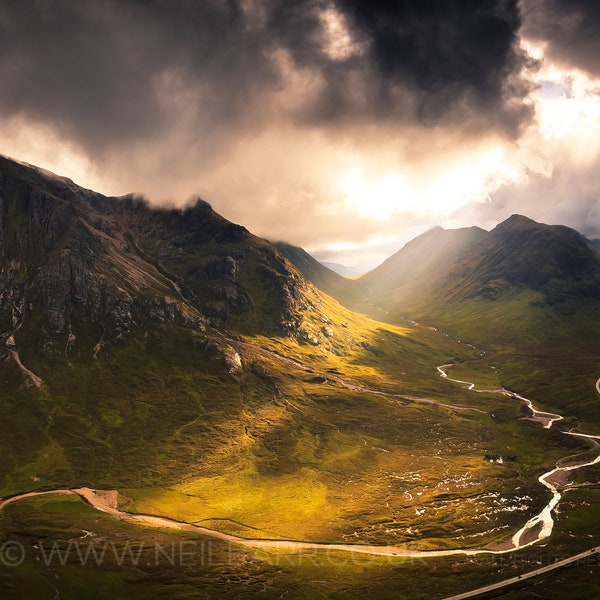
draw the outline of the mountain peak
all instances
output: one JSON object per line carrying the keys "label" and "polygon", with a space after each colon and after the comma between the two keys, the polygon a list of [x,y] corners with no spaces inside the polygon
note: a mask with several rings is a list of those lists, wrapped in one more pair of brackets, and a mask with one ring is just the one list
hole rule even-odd
{"label": "mountain peak", "polygon": [[540,224],[533,220],[525,216],[518,214],[512,214],[509,218],[502,222],[497,225],[495,229],[504,230],[516,230],[530,228],[533,226],[540,226]]}
{"label": "mountain peak", "polygon": [[109,197],[81,188],[70,180],[0,156],[0,257],[7,267],[0,274],[0,343],[14,338],[18,346],[46,353],[64,354],[64,347],[90,357],[99,345],[108,344],[135,329],[149,326],[153,322],[197,328],[209,325],[230,330],[293,335],[303,316],[298,312],[307,305],[304,280],[296,270],[284,261],[270,244],[216,213],[208,203],[200,199],[184,209],[153,208],[138,196]]}

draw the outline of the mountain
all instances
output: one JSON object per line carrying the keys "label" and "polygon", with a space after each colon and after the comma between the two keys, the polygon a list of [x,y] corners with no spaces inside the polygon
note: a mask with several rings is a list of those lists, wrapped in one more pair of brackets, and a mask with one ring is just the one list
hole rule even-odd
{"label": "mountain", "polygon": [[600,253],[600,239],[594,238],[595,239],[590,239],[586,238],[586,243],[595,251]]}
{"label": "mountain", "polygon": [[[424,429],[452,422],[459,446],[471,433],[471,422],[460,413],[437,409],[434,399],[462,394],[461,389],[440,378],[434,367],[456,357],[472,359],[472,351],[430,331],[385,324],[351,312],[307,280],[274,246],[220,216],[201,200],[182,210],[158,209],[133,196],[106,197],[53,174],[0,157],[0,497],[35,489],[63,487],[124,488],[151,512],[213,522],[214,528],[250,535],[336,539],[359,530],[363,539],[383,541],[384,529],[354,519],[387,502],[403,511],[401,497],[388,499],[388,486],[378,483],[382,471],[413,453],[416,443],[430,457],[430,437],[415,438]],[[332,288],[352,285],[297,249],[281,248],[313,278]],[[377,483],[371,493],[347,493],[347,485],[352,478]],[[487,449],[475,449],[477,464]],[[461,469],[464,459],[447,458]],[[399,422],[412,433],[399,435]],[[185,511],[195,505],[193,518]],[[483,427],[494,429],[491,419]]]}
{"label": "mountain", "polygon": [[361,271],[357,266],[348,266],[338,263],[324,262],[319,263],[337,273],[345,277],[352,277],[361,274],[364,270]]}
{"label": "mountain", "polygon": [[317,287],[326,293],[336,298],[341,297],[348,298],[356,287],[353,281],[344,277],[316,260],[307,252],[301,248],[284,242],[273,242],[273,246],[302,273],[303,276]]}
{"label": "mountain", "polygon": [[414,239],[378,267],[359,278],[356,282],[363,290],[366,297],[371,299],[372,303],[381,307],[386,311],[395,310],[399,307],[403,310],[419,309],[424,298],[428,298],[439,290],[449,271],[464,251],[483,239],[486,235],[485,230],[475,227],[447,231],[439,226]]}
{"label": "mountain", "polygon": [[588,248],[584,238],[576,231],[567,227],[543,225],[518,215],[513,215],[490,232],[477,250],[478,256],[464,257],[462,264],[471,269],[463,284],[463,294],[474,296],[495,296],[510,288],[530,289],[540,294],[546,304],[569,311],[572,303],[600,300],[600,258]]}
{"label": "mountain", "polygon": [[[402,318],[416,318],[441,328],[484,349],[497,361],[505,385],[525,390],[544,389],[554,406],[576,405],[564,392],[566,388],[579,394],[578,406],[589,416],[597,405],[595,390],[586,383],[596,376],[600,344],[600,255],[591,249],[586,239],[569,227],[540,224],[524,216],[514,215],[489,232],[476,228],[448,231],[437,228],[415,239],[377,268],[356,281],[367,300],[364,305],[365,312],[381,315],[382,310],[391,321],[402,322]],[[556,364],[562,364],[559,375],[556,370]]]}
{"label": "mountain", "polygon": [[[317,287],[321,286],[346,306],[381,320],[403,324],[417,319],[479,347],[495,362],[504,385],[531,393],[542,390],[553,405],[590,418],[595,414],[597,402],[595,388],[588,383],[596,378],[600,344],[600,255],[593,249],[594,243],[568,227],[542,224],[520,215],[513,215],[489,232],[477,227],[448,230],[437,227],[417,237],[375,269],[352,281],[352,288],[332,285],[315,275],[307,263],[292,257],[292,261]],[[565,396],[565,389],[573,391],[578,400]]]}
{"label": "mountain", "polygon": [[253,236],[244,228],[226,221],[201,200],[183,211],[150,209],[142,200],[134,197],[108,198],[80,188],[68,180],[1,158],[0,256],[5,266],[0,278],[3,294],[0,309],[3,339],[35,337],[38,345],[47,349],[71,346],[90,353],[92,340],[83,340],[78,324],[92,322],[98,326],[96,344],[127,331],[139,319],[204,323],[248,331],[294,331],[298,324],[297,312],[302,303],[303,281],[267,242]]}
{"label": "mountain", "polygon": [[[11,599],[50,597],[190,598],[199,596],[289,598],[384,596],[392,589],[411,598],[417,581],[423,598],[453,594],[467,574],[484,584],[499,568],[486,557],[433,556],[437,577],[423,576],[423,562],[387,568],[401,556],[356,556],[356,543],[420,550],[498,548],[549,503],[548,491],[537,478],[557,460],[588,449],[583,440],[534,424],[520,402],[497,391],[502,384],[531,395],[542,408],[566,407],[559,426],[570,430],[585,414],[597,421],[597,401],[580,392],[597,379],[596,254],[568,230],[548,228],[518,217],[489,233],[476,229],[429,232],[359,282],[339,278],[297,248],[274,246],[219,216],[202,200],[182,210],[156,209],[136,197],[109,198],[37,168],[0,158],[0,489],[1,503],[0,596]],[[597,497],[593,486],[580,486],[563,512],[578,519],[563,518],[547,552],[575,554],[590,534]],[[161,516],[207,528],[202,532],[145,526],[95,510],[72,493],[6,498],[34,490],[68,492],[83,486],[101,491],[99,497],[130,513]],[[248,547],[204,535],[210,529],[243,537],[288,540],[282,549]],[[386,323],[352,311],[316,287],[311,280],[369,311],[384,315]],[[346,544],[352,564],[329,545],[306,554],[289,540]],[[444,324],[445,332],[407,322],[401,314],[409,305],[431,325]],[[478,393],[464,387],[463,381],[477,381]],[[572,481],[591,481],[590,470]],[[441,378],[439,364],[452,374]],[[486,344],[477,348],[460,340]]]}
{"label": "mountain", "polygon": [[[100,480],[133,481],[142,473],[169,480],[169,461],[176,461],[188,436],[177,431],[214,409],[220,414],[207,420],[201,442],[214,447],[226,411],[235,422],[239,399],[265,390],[261,376],[248,374],[243,385],[235,379],[252,355],[234,342],[242,335],[321,340],[322,311],[320,294],[270,244],[218,215],[202,199],[182,210],[153,209],[137,197],[108,198],[48,172],[0,156],[0,411],[1,489],[21,489],[40,479],[46,483]],[[156,456],[168,457],[156,465]]]}
{"label": "mountain", "polygon": [[537,223],[523,216],[514,215],[489,232],[476,228],[452,230],[434,229],[418,237],[378,267],[358,280],[366,293],[388,310],[413,311],[417,314],[444,314],[454,304],[471,299],[493,300],[522,292],[530,292],[536,297],[531,300],[531,306],[552,306],[565,313],[572,313],[576,304],[593,304],[600,300],[600,257],[590,249],[584,238],[574,230],[563,226],[551,226]]}

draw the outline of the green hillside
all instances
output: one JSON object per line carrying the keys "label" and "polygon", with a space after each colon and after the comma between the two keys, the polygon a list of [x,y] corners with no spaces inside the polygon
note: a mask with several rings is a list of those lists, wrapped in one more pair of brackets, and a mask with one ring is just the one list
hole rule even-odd
{"label": "green hillside", "polygon": [[[529,262],[513,274],[509,255],[499,252],[507,234],[528,236],[534,223],[487,234],[481,230],[434,231],[357,283],[330,275],[296,250],[284,257],[272,244],[221,218],[202,200],[184,210],[154,209],[136,197],[108,198],[33,167],[0,159],[0,496],[83,486],[118,491],[121,510],[163,516],[244,537],[400,546],[410,550],[497,548],[546,505],[549,493],[536,480],[558,460],[590,449],[583,440],[542,428],[518,400],[499,393],[499,385],[516,381],[518,391],[536,390],[547,369],[563,369],[535,402],[544,409],[565,406],[564,430],[575,426],[596,407],[581,396],[571,403],[555,401],[572,375],[587,376],[579,354],[548,345],[568,333],[589,357],[589,374],[595,366],[593,330],[579,307],[595,311],[595,254],[582,250],[574,266],[569,260],[581,247],[570,231],[559,231],[573,246],[553,255],[552,269],[567,265],[574,276],[558,285],[551,271],[529,275]],[[278,552],[249,552],[234,546],[235,559],[225,567],[191,572],[180,564],[156,567],[111,561],[82,569],[70,561],[51,568],[39,553],[45,542],[64,546],[84,535],[97,547],[108,541],[127,548],[127,541],[179,543],[182,536],[100,515],[72,497],[45,496],[9,504],[0,515],[2,544],[19,542],[27,551],[17,569],[0,561],[0,589],[4,598],[45,596],[80,597],[88,584],[101,596],[131,597],[134,580],[141,597],[155,597],[158,589],[173,598],[197,597],[194,590],[224,597],[252,597],[261,589],[270,597],[340,597],[399,589],[388,597],[404,598],[419,571],[405,559],[341,558],[332,571],[320,550],[282,568]],[[471,573],[475,584],[499,568],[493,557],[478,557],[479,575],[466,558],[426,562],[431,573],[439,567],[439,582],[425,585],[421,597],[461,587],[461,574]],[[586,494],[570,511],[580,519],[563,526],[560,542],[569,550],[584,527]],[[319,275],[343,301],[361,303],[388,322],[354,312],[314,285]],[[422,326],[403,319],[403,299],[421,303]],[[542,318],[554,318],[554,332],[542,338],[529,337]],[[554,241],[554,230],[541,229],[530,255]],[[480,291],[496,268],[500,292],[493,298]],[[439,364],[459,380],[475,382],[477,390],[439,376]],[[528,351],[543,342],[548,363]],[[429,326],[429,319],[457,335],[448,335]],[[426,296],[419,295],[415,280],[428,287]],[[215,543],[215,552],[222,559],[228,549]],[[306,274],[294,266],[303,256]],[[419,256],[427,259],[409,275]],[[464,341],[486,344],[485,351]],[[498,249],[496,267],[489,260]]]}
{"label": "green hillside", "polygon": [[[591,249],[581,235],[568,227],[543,225],[521,216],[515,215],[488,233],[476,228],[445,231],[438,228],[414,240],[380,266],[357,281],[365,297],[364,310],[398,323],[413,319],[441,328],[456,337],[485,349],[490,360],[496,365],[503,384],[586,420],[598,420],[598,399],[594,384],[600,372],[600,256]],[[380,311],[369,310],[369,305],[376,305]]]}

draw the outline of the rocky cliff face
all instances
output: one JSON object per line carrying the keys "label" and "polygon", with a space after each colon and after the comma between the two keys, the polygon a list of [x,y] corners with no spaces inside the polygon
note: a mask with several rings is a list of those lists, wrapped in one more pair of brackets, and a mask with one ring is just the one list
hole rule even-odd
{"label": "rocky cliff face", "polygon": [[0,157],[0,344],[17,351],[24,347],[30,352],[90,356],[147,320],[163,323],[175,322],[201,329],[216,327],[246,333],[295,334],[302,319],[299,312],[306,307],[306,281],[266,242],[220,217],[203,200],[182,211],[153,209],[138,197],[109,198],[82,188],[67,179]]}

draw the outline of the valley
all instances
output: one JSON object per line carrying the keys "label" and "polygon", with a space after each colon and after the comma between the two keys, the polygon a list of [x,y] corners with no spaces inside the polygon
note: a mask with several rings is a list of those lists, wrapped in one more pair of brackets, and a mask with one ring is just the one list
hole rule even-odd
{"label": "valley", "polygon": [[[539,481],[551,489],[553,496],[549,504],[543,508],[539,515],[535,516],[512,537],[512,545],[500,544],[495,551],[492,545],[488,548],[468,548],[437,550],[432,549],[426,550],[411,549],[405,545],[394,547],[382,545],[363,545],[354,541],[350,544],[337,544],[330,541],[322,543],[254,538],[247,535],[242,537],[213,530],[189,522],[175,521],[168,518],[157,516],[154,512],[149,515],[140,514],[137,510],[131,511],[131,506],[127,501],[125,510],[118,507],[123,504],[123,498],[118,502],[116,492],[97,492],[87,489],[48,490],[44,492],[35,492],[21,496],[16,496],[6,500],[0,504],[0,510],[10,513],[12,507],[16,507],[20,504],[30,504],[34,510],[33,516],[28,509],[25,513],[27,520],[36,515],[35,507],[37,501],[50,502],[59,508],[64,501],[60,501],[59,497],[66,497],[79,496],[89,503],[93,509],[107,514],[118,519],[119,523],[131,523],[139,528],[148,525],[165,533],[159,534],[162,536],[173,530],[202,536],[206,539],[215,539],[229,544],[227,552],[232,552],[233,547],[246,547],[249,552],[259,552],[259,561],[277,565],[281,577],[282,570],[278,567],[285,566],[283,572],[306,572],[307,568],[312,571],[320,565],[331,565],[332,557],[334,557],[335,570],[344,569],[340,565],[348,564],[343,554],[349,553],[351,566],[356,567],[362,559],[356,558],[362,555],[371,556],[373,560],[380,560],[386,556],[388,560],[399,561],[409,559],[430,561],[455,556],[505,555],[517,551],[522,554],[522,551],[550,535],[553,527],[552,511],[556,509],[560,495],[552,485],[567,486],[566,480],[552,484],[544,483],[553,479],[558,471],[571,472],[589,465],[596,464],[600,458],[596,441],[597,436],[584,436],[591,440],[595,449],[595,455],[592,459],[588,458],[581,460],[576,455],[566,459],[568,466],[558,467],[540,476]],[[77,542],[86,550],[81,550],[79,555],[74,550],[70,559],[73,568],[77,568],[77,558],[84,551],[89,552],[89,546],[84,545],[92,543],[100,550],[106,543],[93,532],[97,530],[97,519],[96,526],[90,525],[92,542]],[[232,577],[225,589],[240,594],[240,588],[239,579]],[[53,549],[62,548],[63,554],[58,556],[66,556],[72,550],[65,550],[64,543],[58,542],[61,546],[52,546]],[[208,565],[195,562],[193,571],[204,570]],[[148,547],[145,551],[143,543],[137,541],[138,547],[140,544],[145,557],[150,551],[152,547],[147,541]],[[67,566],[56,559],[51,566],[57,567],[62,571]],[[51,540],[56,545],[55,534],[51,534],[49,538],[44,536],[42,544],[46,544]],[[129,539],[139,540],[141,536],[133,531],[129,531]],[[103,560],[96,568],[100,567],[101,572],[106,569],[106,564]],[[471,382],[459,380],[460,384],[470,388]],[[137,566],[137,562],[130,557],[134,564],[125,567],[125,570]],[[108,527],[114,532],[123,526],[116,525]],[[381,569],[381,565],[376,566],[369,562],[369,568]],[[76,546],[70,546],[74,542],[69,541],[66,549],[71,549]],[[121,561],[118,566],[121,571],[126,561]],[[248,566],[246,562],[242,572],[247,573]],[[215,561],[217,568],[222,566],[221,561]],[[86,563],[84,570],[88,572],[90,565]],[[304,591],[300,592],[300,597],[306,593],[306,588],[302,587]],[[542,428],[543,423],[535,423],[536,427]],[[535,532],[535,538],[525,531]],[[231,568],[230,556],[227,560],[227,565]],[[265,592],[269,591],[269,586],[265,584],[264,588]],[[251,585],[247,594],[253,594],[257,591],[251,591]],[[537,527],[537,523],[544,523],[542,528]],[[150,539],[155,540],[155,534],[150,534]],[[211,553],[215,553],[213,547],[209,545]],[[512,400],[524,401],[524,399],[514,398]],[[59,496],[56,500],[52,499],[55,494]],[[75,528],[79,517],[75,517]],[[394,595],[389,597],[404,597],[401,595]],[[41,556],[47,556],[45,549]],[[157,567],[150,561],[149,566]],[[446,366],[445,373],[451,367]],[[73,518],[65,515],[69,521]],[[521,564],[515,560],[515,566]],[[125,556],[117,553],[116,556]],[[185,565],[188,570],[191,566]],[[400,564],[405,568],[405,563]],[[125,551],[119,550],[120,554]],[[391,567],[388,562],[387,568]],[[533,411],[537,410],[532,406]],[[211,556],[211,561],[215,558]]]}
{"label": "valley", "polygon": [[[443,598],[524,572],[523,564],[546,563],[554,553],[566,558],[592,546],[600,533],[594,509],[598,501],[598,308],[595,298],[600,258],[574,234],[516,218],[492,234],[475,229],[464,233],[432,232],[383,270],[352,280],[336,277],[294,247],[274,246],[220,217],[201,199],[185,210],[153,209],[137,197],[108,198],[32,167],[1,158],[0,383],[0,590],[6,599],[98,597],[182,598],[221,597],[353,598],[367,593],[379,598]],[[489,263],[514,235],[580,258],[577,269],[566,259],[551,261],[540,281],[519,276],[509,280],[511,255]],[[574,274],[572,285],[556,286],[563,261]],[[175,557],[164,548],[189,548],[194,560]]]}
{"label": "valley", "polygon": [[[595,456],[591,459],[577,460],[577,456],[568,458],[569,466],[558,466],[564,459],[559,460],[556,467],[538,478],[539,482],[550,490],[552,498],[539,514],[529,519],[525,525],[511,537],[510,543],[499,543],[499,549],[485,548],[465,548],[449,550],[433,550],[421,551],[407,549],[403,547],[355,544],[340,544],[332,542],[315,543],[289,540],[257,539],[235,536],[195,525],[162,517],[120,511],[117,491],[100,491],[87,488],[61,489],[27,493],[10,497],[0,502],[0,511],[10,504],[26,499],[53,494],[78,496],[97,510],[111,515],[121,520],[125,519],[135,523],[148,524],[155,527],[199,533],[206,536],[255,549],[296,551],[317,550],[324,549],[345,552],[374,555],[424,558],[455,555],[456,554],[475,555],[483,553],[500,554],[517,551],[550,537],[554,523],[552,514],[560,502],[561,496],[560,489],[568,489],[569,474],[573,471],[600,463],[600,436],[580,434],[570,431],[564,433],[592,441]],[[532,420],[543,423],[545,429],[550,429],[553,423],[561,419],[560,415],[539,412],[529,400],[503,390],[500,392],[524,402],[532,414]],[[465,384],[470,391],[475,388],[475,383],[448,378],[446,370],[453,365],[446,365],[437,368],[443,377],[455,382]],[[365,388],[357,388],[361,393],[386,394]],[[465,408],[443,404],[442,408],[450,408],[456,410],[470,410]],[[352,385],[342,380],[341,383],[346,387]],[[416,402],[425,400],[412,398]],[[427,402],[437,404],[434,400]]]}

